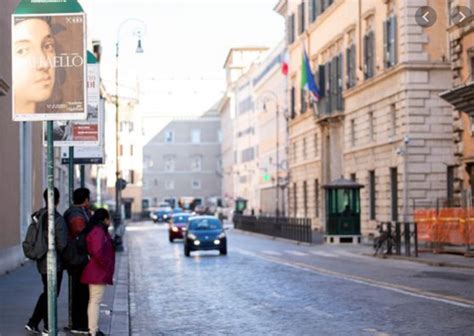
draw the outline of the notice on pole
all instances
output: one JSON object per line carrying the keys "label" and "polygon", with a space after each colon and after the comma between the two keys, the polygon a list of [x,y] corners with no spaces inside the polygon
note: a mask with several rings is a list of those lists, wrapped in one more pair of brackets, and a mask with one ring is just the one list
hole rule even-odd
{"label": "notice on pole", "polygon": [[86,70],[86,42],[85,33],[86,25],[84,13],[52,13],[48,14],[12,14],[12,91],[13,97],[12,120],[17,121],[83,120],[87,117]]}
{"label": "notice on pole", "polygon": [[87,65],[87,120],[83,121],[56,121],[54,124],[53,135],[55,147],[84,146],[98,146],[101,141],[101,137],[100,126],[103,121],[103,113],[100,112],[100,91],[99,86],[100,80],[98,63],[97,63]]}

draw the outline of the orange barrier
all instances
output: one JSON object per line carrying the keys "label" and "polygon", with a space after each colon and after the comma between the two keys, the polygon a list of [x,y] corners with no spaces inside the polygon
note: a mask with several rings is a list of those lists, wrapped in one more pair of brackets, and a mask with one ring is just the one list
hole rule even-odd
{"label": "orange barrier", "polygon": [[457,245],[466,245],[474,244],[474,209],[450,208],[442,208],[438,210],[433,209],[419,209],[414,212],[414,219],[418,226],[418,237],[419,241]]}

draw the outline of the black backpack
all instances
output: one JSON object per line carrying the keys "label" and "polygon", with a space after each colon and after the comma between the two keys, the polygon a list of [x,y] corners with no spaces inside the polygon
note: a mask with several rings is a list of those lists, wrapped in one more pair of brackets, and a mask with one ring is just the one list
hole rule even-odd
{"label": "black backpack", "polygon": [[46,209],[43,209],[38,211],[31,215],[32,220],[27,229],[26,235],[24,240],[22,243],[23,252],[26,257],[32,260],[39,260],[43,258],[46,254],[48,249],[47,238],[47,231],[45,227],[45,220],[48,218]]}
{"label": "black backpack", "polygon": [[89,257],[87,250],[86,237],[90,231],[89,227],[86,227],[73,239],[69,241],[64,251],[63,250],[62,258],[65,263],[67,268],[76,268],[74,267],[84,266],[88,263]]}

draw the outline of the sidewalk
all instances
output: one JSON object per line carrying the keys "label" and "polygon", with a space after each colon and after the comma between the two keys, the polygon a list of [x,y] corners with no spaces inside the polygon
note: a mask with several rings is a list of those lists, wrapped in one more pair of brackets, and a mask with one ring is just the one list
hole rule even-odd
{"label": "sidewalk", "polygon": [[[378,257],[381,258],[403,260],[441,267],[449,267],[474,269],[474,257],[466,257],[462,255],[443,253],[435,253],[429,252],[422,250],[417,258],[413,256],[410,257],[393,255]],[[332,245],[326,244],[308,244],[282,238],[276,238],[271,236],[234,229],[233,231],[246,235],[253,235],[268,239],[283,241],[294,244],[308,246],[316,250],[331,252],[331,250],[343,250],[352,253],[367,256],[373,256],[373,248],[371,245],[361,244],[336,244]]]}
{"label": "sidewalk", "polygon": [[[0,275],[0,336],[35,335],[25,331],[24,326],[32,313],[38,297],[42,290],[42,283],[34,262],[26,261],[23,266],[5,275]],[[116,253],[116,269],[114,279],[114,286],[107,286],[103,302],[100,311],[100,330],[107,335],[129,335],[128,277],[128,253],[126,248],[124,252]],[[68,282],[66,271],[63,276],[60,295],[58,299],[58,323],[59,335],[74,335],[63,330],[68,323]]]}

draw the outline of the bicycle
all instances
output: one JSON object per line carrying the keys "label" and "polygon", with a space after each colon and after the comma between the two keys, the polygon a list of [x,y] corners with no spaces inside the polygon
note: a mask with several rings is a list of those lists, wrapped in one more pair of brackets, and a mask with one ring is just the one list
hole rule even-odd
{"label": "bicycle", "polygon": [[380,254],[381,252],[385,256],[392,253],[391,252],[392,248],[396,246],[396,242],[394,238],[391,233],[387,230],[388,231],[384,231],[382,225],[378,225],[377,228],[379,232],[379,236],[374,238],[374,244],[373,246],[374,250],[374,254],[372,255],[376,256]]}

